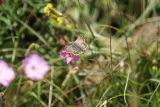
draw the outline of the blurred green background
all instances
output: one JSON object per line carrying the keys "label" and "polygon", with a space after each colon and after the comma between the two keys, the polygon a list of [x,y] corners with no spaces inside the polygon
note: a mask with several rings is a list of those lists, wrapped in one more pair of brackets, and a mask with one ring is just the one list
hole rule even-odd
{"label": "blurred green background", "polygon": [[[0,103],[3,103],[3,107],[127,107],[159,107],[160,99],[160,92],[159,88],[160,82],[160,50],[159,46],[160,34],[160,0],[4,0],[0,7],[0,58],[6,60],[17,72],[17,76],[13,83],[8,88],[0,87],[0,92],[4,94]],[[43,56],[49,63],[51,67],[51,71],[46,76],[44,80],[40,81],[31,81],[25,77],[21,68],[22,59],[30,52],[36,52]],[[75,40],[78,35],[83,35],[89,48],[84,54],[80,55],[79,61],[67,65],[65,60],[59,57],[59,52],[63,49],[65,44]],[[43,10],[47,3],[53,3],[55,9],[63,13],[64,16],[68,17],[64,20],[70,20],[74,27],[68,28],[63,25],[56,25],[56,23],[52,23],[48,16],[44,12]]]}

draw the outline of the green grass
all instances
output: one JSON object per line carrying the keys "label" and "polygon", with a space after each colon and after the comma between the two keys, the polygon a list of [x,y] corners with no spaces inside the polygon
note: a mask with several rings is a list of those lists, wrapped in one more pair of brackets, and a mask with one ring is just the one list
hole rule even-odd
{"label": "green grass", "polygon": [[[159,29],[160,27],[160,4],[159,0],[79,0],[53,0],[52,2],[56,8],[71,20],[75,27],[73,28],[67,28],[64,26],[59,26],[51,22],[48,16],[43,11],[43,9],[50,0],[4,0],[2,5],[0,5],[0,58],[6,60],[17,72],[16,78],[8,88],[0,86],[0,92],[4,93],[2,102],[4,107],[75,107],[137,107],[158,107],[160,102],[160,92],[159,88],[160,82],[160,54],[159,41],[158,41],[160,33]],[[23,58],[31,52],[36,52],[43,56],[49,63],[52,68],[43,81],[30,81],[24,74],[21,65]],[[83,35],[85,38],[89,48],[84,54],[80,55],[80,61],[67,65],[64,59],[60,58],[59,53],[63,48],[65,44],[74,40],[79,35]]]}

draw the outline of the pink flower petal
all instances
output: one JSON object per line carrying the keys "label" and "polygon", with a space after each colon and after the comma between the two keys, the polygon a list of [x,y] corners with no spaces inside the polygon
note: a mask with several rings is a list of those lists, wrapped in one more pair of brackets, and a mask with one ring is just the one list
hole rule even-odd
{"label": "pink flower petal", "polygon": [[61,51],[60,54],[61,57],[66,58],[67,54],[67,52],[65,51]]}
{"label": "pink flower petal", "polygon": [[2,84],[4,86],[9,86],[12,81],[14,80],[15,76],[15,72],[14,71],[5,61],[1,60],[0,61],[0,84]]}
{"label": "pink flower petal", "polygon": [[40,56],[36,54],[30,54],[30,55],[26,57],[23,61],[23,65],[24,71],[27,77],[33,80],[41,80],[43,79],[45,75],[49,70],[50,69],[47,61],[45,61],[45,59]]}
{"label": "pink flower petal", "polygon": [[72,57],[73,60],[76,61],[79,59],[78,55],[76,54],[75,53]]}
{"label": "pink flower petal", "polygon": [[70,53],[66,51],[67,46],[67,44],[61,52],[60,50],[60,55],[61,57],[66,59],[67,64],[69,64],[72,60],[76,61],[80,58],[79,57],[78,55],[74,53]]}
{"label": "pink flower petal", "polygon": [[72,60],[71,56],[70,58],[69,56],[67,59],[66,57],[67,64],[69,64]]}

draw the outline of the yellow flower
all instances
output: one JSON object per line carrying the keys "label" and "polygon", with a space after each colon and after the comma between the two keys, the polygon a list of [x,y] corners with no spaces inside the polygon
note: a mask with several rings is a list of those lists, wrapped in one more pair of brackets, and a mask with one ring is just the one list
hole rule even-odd
{"label": "yellow flower", "polygon": [[64,23],[64,17],[56,17],[55,15],[51,14],[49,17],[52,22],[56,24],[61,25]]}
{"label": "yellow flower", "polygon": [[44,8],[44,13],[48,15],[52,23],[59,25],[63,25],[68,28],[73,28],[74,27],[73,23],[70,23],[69,19],[65,16],[59,11],[54,7],[52,3],[48,3]]}
{"label": "yellow flower", "polygon": [[62,24],[64,23],[64,18],[62,17],[57,17],[57,24],[61,25]]}
{"label": "yellow flower", "polygon": [[47,13],[45,14],[50,15],[51,11],[49,11],[55,7],[51,4],[53,3],[48,3],[44,8],[44,13]]}
{"label": "yellow flower", "polygon": [[44,8],[44,13],[46,13],[48,15],[52,22],[58,24],[58,25],[62,25],[64,23],[64,19],[63,14],[56,9],[54,7],[52,3],[48,3]]}
{"label": "yellow flower", "polygon": [[46,13],[48,15],[54,15],[56,17],[62,17],[64,15],[56,9],[54,7],[52,3],[48,3],[44,8],[44,13]]}

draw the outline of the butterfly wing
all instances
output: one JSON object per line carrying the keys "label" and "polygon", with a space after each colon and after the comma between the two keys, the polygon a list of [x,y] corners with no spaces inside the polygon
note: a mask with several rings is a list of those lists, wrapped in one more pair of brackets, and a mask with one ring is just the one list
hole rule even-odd
{"label": "butterfly wing", "polygon": [[87,50],[88,46],[85,41],[84,37],[80,36],[79,35],[77,39],[74,43],[78,46],[79,46],[79,49],[80,47],[82,51],[83,51]]}
{"label": "butterfly wing", "polygon": [[72,53],[81,54],[86,50],[88,46],[85,42],[85,39],[80,36],[76,39],[76,41],[75,42],[71,42],[70,44],[66,46],[66,50],[68,53]]}
{"label": "butterfly wing", "polygon": [[75,49],[73,48],[72,44],[70,44],[66,46],[66,51],[69,53],[75,53]]}

